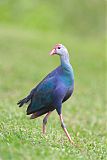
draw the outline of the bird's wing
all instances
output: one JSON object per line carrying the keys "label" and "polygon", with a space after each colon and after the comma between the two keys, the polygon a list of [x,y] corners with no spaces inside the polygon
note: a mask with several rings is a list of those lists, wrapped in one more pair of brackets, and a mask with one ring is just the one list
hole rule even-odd
{"label": "bird's wing", "polygon": [[38,90],[42,87],[40,86],[44,86],[45,89],[45,83],[47,83],[47,81],[51,81],[51,77],[53,80],[53,76],[54,78],[58,71],[59,72],[61,70],[61,66],[60,66],[55,69],[44,78],[35,88],[33,88],[29,94],[30,95],[28,95],[23,99],[22,99],[19,101],[18,101],[17,105],[18,103],[19,107],[21,107],[28,102],[32,100],[35,94],[36,92],[37,94],[37,90]]}
{"label": "bird's wing", "polygon": [[30,114],[39,110],[44,107],[48,107],[52,102],[52,94],[56,86],[55,80],[56,82],[56,76],[54,75],[55,76],[48,77],[41,82],[38,86],[38,88],[37,86],[33,92],[33,95],[31,99],[31,102],[27,109],[27,114]]}

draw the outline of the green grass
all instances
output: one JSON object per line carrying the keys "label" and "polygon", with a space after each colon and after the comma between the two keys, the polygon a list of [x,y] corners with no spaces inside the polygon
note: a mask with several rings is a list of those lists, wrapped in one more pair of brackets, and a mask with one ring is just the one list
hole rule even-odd
{"label": "green grass", "polygon": [[[67,1],[67,3],[63,0],[58,2],[54,1],[35,1],[35,5],[33,5],[33,1],[26,0],[26,1],[5,0],[0,2],[0,160],[36,160],[34,159],[42,160],[102,160],[107,160],[107,113],[105,91],[106,93],[105,74],[105,43],[104,8],[104,0],[92,1],[89,4],[87,0],[77,1]],[[63,115],[67,128],[75,143],[75,146],[71,145],[67,139],[60,125],[59,118],[55,110],[49,118],[47,126],[47,132],[46,136],[42,136],[42,120],[44,116],[37,119],[31,120],[26,115],[26,106],[22,108],[18,108],[16,104],[18,100],[19,100],[28,94],[30,90],[48,74],[52,70],[59,65],[60,61],[58,56],[54,56],[50,57],[48,53],[57,42],[64,44],[69,50],[71,63],[74,69],[75,77],[75,88],[74,93],[70,99],[65,103],[63,105]]]}
{"label": "green grass", "polygon": [[[12,159],[25,159],[29,160],[38,159],[54,159],[61,160],[65,159],[69,160],[74,159],[83,160],[94,159],[106,159],[107,151],[107,125],[106,121],[107,113],[105,103],[105,90],[104,92],[105,85],[104,72],[105,74],[104,58],[102,52],[104,45],[103,39],[86,40],[82,39],[78,39],[65,34],[61,35],[57,34],[47,33],[37,31],[33,32],[27,30],[23,30],[15,27],[7,27],[0,26],[0,73],[1,77],[0,82],[0,95],[1,99],[0,104],[0,122],[1,120],[0,129],[0,151],[1,159],[5,160]],[[63,113],[66,125],[75,142],[76,146],[71,145],[66,138],[60,126],[59,118],[56,112],[53,112],[49,119],[47,126],[47,132],[46,136],[43,136],[41,130],[43,117],[31,121],[25,114],[26,107],[19,109],[16,104],[17,101],[28,93],[30,89],[34,87],[44,76],[58,65],[59,65],[58,56],[51,57],[47,54],[56,42],[63,40],[64,44],[69,48],[71,62],[73,66],[75,74],[75,91],[71,99],[63,105]],[[42,39],[47,36],[46,40]]]}

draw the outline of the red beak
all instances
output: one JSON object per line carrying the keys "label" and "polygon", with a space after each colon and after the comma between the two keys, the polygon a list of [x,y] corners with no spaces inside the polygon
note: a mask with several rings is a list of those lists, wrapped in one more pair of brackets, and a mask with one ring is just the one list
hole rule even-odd
{"label": "red beak", "polygon": [[52,55],[54,55],[56,53],[56,49],[54,47],[49,54]]}

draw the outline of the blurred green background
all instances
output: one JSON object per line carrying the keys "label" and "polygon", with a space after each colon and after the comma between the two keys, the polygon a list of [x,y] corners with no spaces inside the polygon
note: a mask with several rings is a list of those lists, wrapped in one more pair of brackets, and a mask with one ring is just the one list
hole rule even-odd
{"label": "blurred green background", "polygon": [[75,35],[88,36],[94,34],[100,35],[104,34],[105,26],[105,5],[104,0],[90,0],[90,2],[86,0],[79,1],[77,0],[73,1],[69,0],[65,1],[64,0],[60,1],[55,0],[55,1],[34,0],[28,1],[30,0],[18,0],[20,1],[12,0],[1,0],[0,3],[0,21],[3,23],[16,25],[31,29],[45,31],[57,31],[63,33],[63,32]]}
{"label": "blurred green background", "polygon": [[[65,0],[54,1],[50,0],[0,0],[0,100],[0,160],[22,160],[24,159],[29,160],[42,159],[46,160],[50,159],[65,160],[98,160],[102,159],[106,160],[107,152],[107,113],[105,91],[106,93],[105,79],[106,57],[105,59],[106,43],[106,27],[105,23],[106,15],[106,0]],[[50,57],[48,53],[56,43],[62,43],[68,48],[70,56],[71,63],[74,69],[75,77],[75,90],[71,99],[63,105],[63,113],[66,125],[75,142],[75,146],[70,145],[60,126],[59,117],[55,111],[50,117],[47,126],[47,133],[45,137],[42,136],[41,130],[43,117],[30,121],[28,117],[25,114],[26,107],[19,109],[16,104],[18,100],[26,96],[33,87],[45,76],[60,63],[59,58],[56,56]]]}

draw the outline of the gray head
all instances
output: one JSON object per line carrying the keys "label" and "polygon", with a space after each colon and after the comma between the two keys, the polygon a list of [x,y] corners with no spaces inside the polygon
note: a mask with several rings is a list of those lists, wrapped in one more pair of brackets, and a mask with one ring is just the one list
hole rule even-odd
{"label": "gray head", "polygon": [[61,56],[67,56],[68,55],[68,51],[64,45],[60,44],[56,44],[54,48],[51,50],[50,55],[56,55],[54,54]]}

